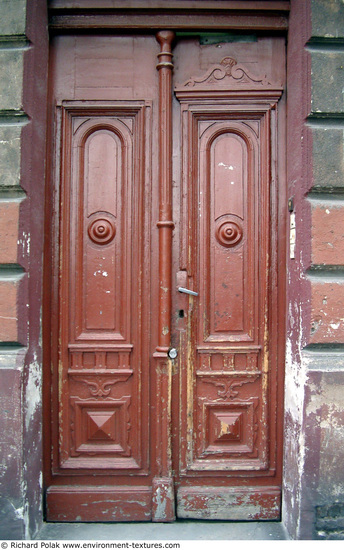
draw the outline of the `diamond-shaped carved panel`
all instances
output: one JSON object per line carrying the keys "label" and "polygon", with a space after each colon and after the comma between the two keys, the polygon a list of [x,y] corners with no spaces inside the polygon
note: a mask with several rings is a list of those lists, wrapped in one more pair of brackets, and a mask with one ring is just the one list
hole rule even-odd
{"label": "diamond-shaped carved panel", "polygon": [[210,430],[210,434],[213,438],[213,444],[229,441],[233,441],[240,442],[242,439],[242,428],[243,422],[242,413],[234,412],[224,412],[212,411],[209,416]]}
{"label": "diamond-shaped carved panel", "polygon": [[216,457],[224,459],[229,459],[242,456],[252,456],[256,454],[255,446],[256,432],[257,427],[256,408],[258,404],[258,398],[251,398],[247,401],[238,400],[230,402],[210,402],[201,398],[199,400],[199,409],[200,413],[199,424],[203,429],[198,434],[198,457],[210,459]]}
{"label": "diamond-shaped carved panel", "polygon": [[105,412],[103,411],[87,411],[87,424],[88,440],[107,441],[116,441],[116,411]]}
{"label": "diamond-shaped carved panel", "polygon": [[129,444],[130,418],[128,409],[130,404],[130,397],[124,397],[119,400],[112,399],[106,400],[84,400],[73,398],[71,399],[72,409],[74,412],[74,421],[72,424],[72,441],[71,456],[78,456],[87,454],[91,454],[96,457],[111,454],[124,457],[131,455],[131,450]]}

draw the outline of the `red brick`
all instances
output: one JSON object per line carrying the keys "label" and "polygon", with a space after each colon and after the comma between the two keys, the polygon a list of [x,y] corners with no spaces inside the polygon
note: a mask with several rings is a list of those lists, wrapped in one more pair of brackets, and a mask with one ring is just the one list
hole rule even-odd
{"label": "red brick", "polygon": [[344,284],[333,282],[327,282],[323,283],[317,282],[312,284],[312,301],[311,324],[311,336],[310,343],[344,343]]}
{"label": "red brick", "polygon": [[327,206],[321,205],[312,209],[312,264],[323,264],[344,265],[344,207],[331,205]]}
{"label": "red brick", "polygon": [[2,280],[0,283],[0,341],[7,342],[18,342],[18,328],[17,307],[18,281],[10,281]]}
{"label": "red brick", "polygon": [[21,203],[17,202],[2,202],[0,205],[0,264],[4,264],[17,263],[17,252],[18,230],[19,208]]}

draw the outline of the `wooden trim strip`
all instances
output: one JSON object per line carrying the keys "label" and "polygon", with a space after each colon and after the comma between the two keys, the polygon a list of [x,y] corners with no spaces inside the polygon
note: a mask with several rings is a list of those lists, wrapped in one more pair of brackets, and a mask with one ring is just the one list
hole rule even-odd
{"label": "wooden trim strip", "polygon": [[202,0],[201,2],[193,0],[183,0],[183,3],[178,0],[169,0],[167,7],[166,0],[136,0],[116,0],[116,6],[112,0],[50,0],[49,5],[50,10],[67,10],[80,11],[89,9],[96,10],[127,11],[135,11],[142,8],[146,11],[180,10],[197,11],[211,10],[216,11],[226,9],[233,11],[289,11],[290,7],[290,0],[249,0],[245,1],[241,0]]}
{"label": "wooden trim strip", "polygon": [[182,13],[145,13],[141,15],[137,12],[120,14],[114,13],[78,13],[74,14],[70,13],[59,14],[51,13],[49,21],[49,28],[53,33],[89,30],[130,30],[134,31],[141,30],[148,32],[153,32],[159,29],[170,29],[172,20],[174,30],[198,31],[202,34],[208,30],[225,31],[245,31],[270,31],[286,33],[288,26],[288,17],[287,12],[279,14],[268,12],[233,12],[224,10],[218,13],[206,12],[186,14]]}

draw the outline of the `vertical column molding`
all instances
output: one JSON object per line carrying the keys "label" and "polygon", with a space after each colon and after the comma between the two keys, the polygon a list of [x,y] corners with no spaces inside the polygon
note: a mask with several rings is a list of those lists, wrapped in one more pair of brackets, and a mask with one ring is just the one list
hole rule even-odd
{"label": "vertical column molding", "polygon": [[172,258],[172,233],[174,226],[172,219],[172,68],[172,42],[174,38],[174,32],[167,30],[157,32],[156,38],[160,45],[157,68],[159,76],[159,218],[157,225],[159,232],[159,295],[158,344],[154,355],[156,374],[157,406],[155,426],[156,432],[156,441],[160,441],[156,456],[156,476],[153,480],[153,495],[152,518],[154,522],[166,522],[173,521],[175,517],[174,508],[174,496],[171,461],[171,365],[167,353],[169,348],[171,335],[171,290],[172,278],[171,274]]}
{"label": "vertical column molding", "polygon": [[172,91],[172,68],[173,70],[171,47],[174,36],[173,31],[159,31],[156,36],[161,48],[158,57],[157,69],[159,73],[159,220],[157,224],[159,231],[159,336],[157,352],[167,352],[170,344],[171,320],[171,266],[172,244],[172,233],[174,226],[172,219]]}

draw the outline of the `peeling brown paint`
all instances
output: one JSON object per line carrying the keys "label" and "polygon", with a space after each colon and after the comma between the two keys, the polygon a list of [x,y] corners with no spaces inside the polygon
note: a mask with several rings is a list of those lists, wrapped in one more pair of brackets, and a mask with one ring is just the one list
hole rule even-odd
{"label": "peeling brown paint", "polygon": [[209,490],[206,496],[199,488],[195,487],[191,489],[181,489],[178,493],[178,509],[180,516],[184,518],[225,520],[230,519],[240,521],[240,520],[275,519],[279,519],[280,495],[279,490],[267,489],[262,489],[260,493],[255,494],[248,490],[239,487],[227,488],[220,487]]}

